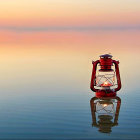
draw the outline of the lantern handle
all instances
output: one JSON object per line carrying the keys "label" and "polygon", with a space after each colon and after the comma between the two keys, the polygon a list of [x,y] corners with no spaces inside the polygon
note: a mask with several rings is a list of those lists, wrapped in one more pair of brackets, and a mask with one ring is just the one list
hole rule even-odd
{"label": "lantern handle", "polygon": [[116,74],[118,87],[115,89],[115,92],[120,90],[121,88],[121,82],[119,68],[119,61],[113,60],[112,60],[115,65]]}
{"label": "lantern handle", "polygon": [[90,87],[92,91],[97,92],[98,90],[99,89],[95,89],[94,86],[96,75],[97,64],[101,62],[98,60],[97,61],[92,61],[93,67],[93,69],[92,74]]}

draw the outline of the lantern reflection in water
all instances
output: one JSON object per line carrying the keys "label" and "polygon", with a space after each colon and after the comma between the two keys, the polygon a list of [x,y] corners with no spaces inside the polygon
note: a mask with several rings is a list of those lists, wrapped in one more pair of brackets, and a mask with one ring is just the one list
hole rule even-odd
{"label": "lantern reflection in water", "polygon": [[98,130],[103,133],[108,133],[112,132],[112,128],[113,126],[117,126],[118,124],[119,111],[120,111],[121,100],[120,98],[116,96],[117,97],[109,97],[99,98],[95,97],[91,98],[90,103],[91,107],[92,121],[92,126],[94,126],[100,129]]}

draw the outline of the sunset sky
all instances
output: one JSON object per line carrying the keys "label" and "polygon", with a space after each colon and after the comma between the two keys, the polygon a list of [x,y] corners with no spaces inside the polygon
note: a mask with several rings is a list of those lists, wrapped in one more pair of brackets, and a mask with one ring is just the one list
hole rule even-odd
{"label": "sunset sky", "polygon": [[[19,53],[19,48],[23,48],[26,50],[27,48],[40,50],[38,49],[44,48],[47,52],[52,50],[52,56],[56,52],[63,52],[65,51],[69,53],[77,52],[80,50],[81,53],[85,53],[93,55],[93,52],[99,53],[112,52],[125,52],[134,53],[139,51],[140,41],[139,43],[140,31],[140,0],[118,0],[116,1],[108,0],[105,1],[101,0],[40,0],[5,0],[0,2],[0,48],[1,52],[10,52],[12,51],[17,54]],[[4,53],[2,56],[7,54]]]}
{"label": "sunset sky", "polygon": [[76,29],[73,27],[87,27],[85,28],[92,27],[112,27],[116,28],[121,27],[138,28],[140,23],[140,7],[139,9],[140,1],[138,0],[119,0],[115,1],[109,0],[104,1],[94,0],[70,0],[72,1],[66,0],[23,0],[3,0],[5,1],[0,1],[0,29],[3,30],[13,30],[15,31],[20,30],[24,31],[49,29],[52,30],[59,28],[63,30],[63,29],[68,28],[72,29],[70,28]]}
{"label": "sunset sky", "polygon": [[[115,30],[119,34],[118,32],[124,32],[121,36],[128,38],[133,38],[137,39],[139,35],[140,25],[140,7],[139,9],[140,1],[138,0],[119,0],[115,1],[109,0],[104,1],[94,0],[33,0],[5,0],[0,2],[0,43],[22,43],[46,43],[51,42],[55,43],[67,41],[75,42],[79,43],[81,40],[83,41],[85,40],[79,38],[85,38],[86,43],[90,43],[86,40],[96,40],[98,43],[96,32],[101,31],[105,32]],[[107,37],[104,32],[101,37],[109,38],[112,34],[108,33]],[[128,31],[132,31],[131,35],[126,32]],[[93,33],[95,37],[96,35],[96,38],[93,39],[92,35]],[[118,38],[122,39],[118,35],[117,39]],[[58,38],[60,37],[64,40]]]}

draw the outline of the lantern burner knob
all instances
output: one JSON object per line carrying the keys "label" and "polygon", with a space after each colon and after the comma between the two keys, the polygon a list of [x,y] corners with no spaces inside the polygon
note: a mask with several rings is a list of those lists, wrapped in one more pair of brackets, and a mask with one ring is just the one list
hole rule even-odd
{"label": "lantern burner knob", "polygon": [[100,55],[100,58],[112,58],[112,55],[108,54],[103,54],[105,55]]}

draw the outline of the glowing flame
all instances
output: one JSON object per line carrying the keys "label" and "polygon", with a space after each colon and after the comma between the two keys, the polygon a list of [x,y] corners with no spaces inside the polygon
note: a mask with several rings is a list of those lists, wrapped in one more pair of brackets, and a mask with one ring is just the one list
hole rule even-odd
{"label": "glowing flame", "polygon": [[106,81],[101,85],[105,87],[112,86],[112,84],[111,84],[107,81]]}
{"label": "glowing flame", "polygon": [[103,104],[103,107],[106,107],[107,105],[108,104]]}
{"label": "glowing flame", "polygon": [[105,83],[104,81],[104,86],[107,86],[108,84],[107,80]]}

